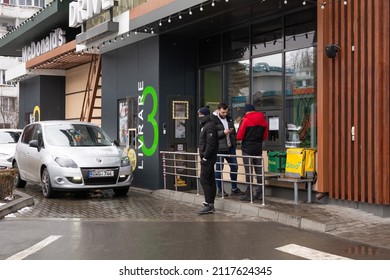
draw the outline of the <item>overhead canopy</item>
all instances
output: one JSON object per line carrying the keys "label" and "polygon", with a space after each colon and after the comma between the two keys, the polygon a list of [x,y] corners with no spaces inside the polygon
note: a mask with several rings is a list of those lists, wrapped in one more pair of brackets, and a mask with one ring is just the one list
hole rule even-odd
{"label": "overhead canopy", "polygon": [[0,56],[7,56],[22,57],[22,48],[32,42],[41,40],[43,34],[49,34],[55,27],[68,26],[68,19],[69,3],[74,0],[55,0],[44,8],[22,23],[13,30],[6,34],[4,37],[0,38]]}

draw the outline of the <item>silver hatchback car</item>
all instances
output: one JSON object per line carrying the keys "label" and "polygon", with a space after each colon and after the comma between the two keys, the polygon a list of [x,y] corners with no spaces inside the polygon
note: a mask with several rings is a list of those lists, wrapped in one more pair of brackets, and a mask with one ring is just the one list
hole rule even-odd
{"label": "silver hatchback car", "polygon": [[41,184],[44,197],[51,198],[56,191],[84,191],[100,189],[112,189],[118,195],[125,195],[128,191],[133,179],[131,164],[128,157],[107,135],[101,128],[94,124],[90,123],[71,121],[43,121],[30,124],[25,127],[19,141],[16,146],[15,155],[12,166],[18,170],[15,182],[15,187],[24,187],[27,182]]}

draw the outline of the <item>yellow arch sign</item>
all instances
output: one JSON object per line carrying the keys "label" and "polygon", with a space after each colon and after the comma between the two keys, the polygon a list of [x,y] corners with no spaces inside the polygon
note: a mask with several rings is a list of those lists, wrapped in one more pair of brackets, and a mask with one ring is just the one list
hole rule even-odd
{"label": "yellow arch sign", "polygon": [[[34,123],[36,121],[40,121],[40,108],[39,106],[35,106],[33,112]],[[37,118],[36,116],[37,113]]]}

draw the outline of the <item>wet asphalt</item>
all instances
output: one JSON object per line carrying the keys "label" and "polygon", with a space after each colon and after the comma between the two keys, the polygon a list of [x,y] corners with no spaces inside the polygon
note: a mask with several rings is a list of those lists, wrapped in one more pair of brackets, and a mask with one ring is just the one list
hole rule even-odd
{"label": "wet asphalt", "polygon": [[280,260],[303,259],[299,256],[282,252],[275,249],[281,246],[293,244],[352,259],[390,259],[390,250],[374,247],[321,233],[307,231],[283,225],[260,218],[222,211],[217,211],[211,215],[200,216],[195,213],[199,206],[170,200],[154,196],[151,192],[131,189],[127,195],[122,197],[113,196],[111,191],[98,192],[86,194],[61,194],[53,199],[44,199],[38,186],[28,185],[22,191],[34,197],[35,206],[24,209],[0,221],[0,259],[6,259],[15,254],[30,247],[49,236],[61,236],[58,240],[25,258],[33,260],[98,260],[102,259],[119,260],[142,259],[146,260],[199,259],[216,260],[220,259],[235,260],[249,259],[264,260]]}

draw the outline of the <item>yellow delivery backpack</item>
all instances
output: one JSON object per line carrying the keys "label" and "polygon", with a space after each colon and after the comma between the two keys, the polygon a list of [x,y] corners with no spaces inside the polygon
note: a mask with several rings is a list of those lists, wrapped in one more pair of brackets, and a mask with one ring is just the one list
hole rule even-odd
{"label": "yellow delivery backpack", "polygon": [[315,174],[315,154],[316,150],[309,148],[288,148],[287,151],[286,161],[285,176],[293,178],[314,178]]}

